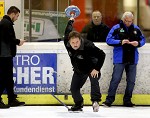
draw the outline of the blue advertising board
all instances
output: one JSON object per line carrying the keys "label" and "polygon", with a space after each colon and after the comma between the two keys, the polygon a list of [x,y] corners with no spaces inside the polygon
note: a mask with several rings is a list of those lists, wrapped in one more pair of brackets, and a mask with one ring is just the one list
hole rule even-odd
{"label": "blue advertising board", "polygon": [[57,54],[53,53],[24,53],[20,54],[17,54],[15,58],[14,56],[14,60],[13,77],[15,85],[14,88],[15,93],[24,94],[44,94],[55,93],[56,91],[57,79],[57,75],[56,70],[57,72]]}

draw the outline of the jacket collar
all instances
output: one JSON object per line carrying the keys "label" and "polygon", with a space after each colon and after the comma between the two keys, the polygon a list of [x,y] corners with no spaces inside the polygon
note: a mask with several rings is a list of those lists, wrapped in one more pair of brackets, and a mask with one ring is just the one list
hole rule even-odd
{"label": "jacket collar", "polygon": [[8,15],[4,15],[3,18],[6,19],[12,23],[13,26],[14,24],[11,19]]}
{"label": "jacket collar", "polygon": [[103,23],[102,21],[99,25],[95,25],[92,20],[91,22],[92,26],[94,27],[98,27],[102,25]]}
{"label": "jacket collar", "polygon": [[120,26],[125,29],[128,30],[129,29],[133,29],[134,27],[133,22],[129,27],[125,27],[127,26],[123,23],[122,19],[120,22]]}

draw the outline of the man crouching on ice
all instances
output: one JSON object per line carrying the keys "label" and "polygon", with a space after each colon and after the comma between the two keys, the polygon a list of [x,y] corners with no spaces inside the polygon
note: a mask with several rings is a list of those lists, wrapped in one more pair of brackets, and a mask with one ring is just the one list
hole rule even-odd
{"label": "man crouching on ice", "polygon": [[100,49],[94,45],[94,43],[88,40],[81,38],[81,37],[80,33],[76,31],[71,31],[73,30],[73,26],[74,18],[70,18],[66,27],[64,41],[64,43],[70,57],[74,72],[72,77],[71,88],[70,88],[73,99],[75,104],[71,107],[71,110],[74,111],[82,111],[83,105],[83,98],[80,92],[80,90],[85,83],[88,77],[90,78],[91,86],[91,99],[93,107],[93,111],[96,112],[98,112],[99,108],[99,103],[101,100],[101,95],[100,90],[99,81],[101,74],[101,72],[100,71],[103,65],[105,58],[105,53]]}

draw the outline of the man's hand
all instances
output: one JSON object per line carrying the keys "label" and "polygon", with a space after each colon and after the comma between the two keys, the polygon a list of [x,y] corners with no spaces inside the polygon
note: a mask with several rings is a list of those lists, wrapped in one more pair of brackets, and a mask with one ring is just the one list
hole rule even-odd
{"label": "man's hand", "polygon": [[136,47],[137,45],[138,47],[138,42],[136,41],[131,41],[131,43],[128,39],[124,39],[123,41],[122,39],[122,45],[125,44],[130,44]]}
{"label": "man's hand", "polygon": [[71,20],[75,21],[76,20],[72,17],[71,16],[69,20]]}
{"label": "man's hand", "polygon": [[91,73],[90,73],[93,78],[98,78],[99,71],[95,70],[94,68]]}
{"label": "man's hand", "polygon": [[132,41],[128,43],[136,47],[137,45],[138,47],[138,42],[136,41]]}
{"label": "man's hand", "polygon": [[122,39],[122,45],[127,44],[129,44],[129,40],[128,39],[124,39],[123,41]]}
{"label": "man's hand", "polygon": [[25,42],[27,41],[23,39],[20,39],[19,47],[20,45],[21,47],[24,43]]}

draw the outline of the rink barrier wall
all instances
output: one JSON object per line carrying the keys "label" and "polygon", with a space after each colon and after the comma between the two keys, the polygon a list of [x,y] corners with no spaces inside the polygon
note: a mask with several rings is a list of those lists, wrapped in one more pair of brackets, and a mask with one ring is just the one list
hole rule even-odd
{"label": "rink barrier wall", "polygon": [[[73,104],[73,101],[71,97],[69,89],[70,89],[71,78],[73,73],[72,68],[69,57],[62,41],[57,43],[53,42],[43,42],[37,43],[33,42],[29,43],[27,42],[22,46],[18,46],[18,49],[17,54],[26,55],[26,57],[35,54],[41,58],[42,58],[42,63],[37,66],[42,66],[37,69],[43,68],[43,64],[47,65],[47,68],[52,65],[51,72],[52,74],[51,79],[54,81],[48,80],[52,82],[44,84],[45,87],[45,85],[55,89],[50,89],[52,90],[53,94],[57,94],[56,96],[61,100],[67,104]],[[137,76],[136,81],[135,88],[133,92],[133,96],[132,100],[135,104],[140,105],[150,105],[150,86],[149,88],[150,82],[150,65],[149,67],[150,61],[150,45],[148,42],[146,45],[140,48],[139,49],[139,63],[137,66]],[[113,48],[104,43],[95,43],[95,45],[102,49],[103,49],[106,54],[106,58],[103,66],[101,70],[102,75],[100,81],[100,85],[102,96],[102,101],[106,101],[105,100],[111,78],[113,66],[112,58]],[[51,95],[52,93],[42,93],[38,92],[33,93],[29,91],[28,93],[22,92],[24,93],[17,93],[19,97],[18,99],[26,102],[27,105],[46,105],[61,104]],[[19,73],[15,79],[17,83],[16,87],[37,86],[43,87],[44,86],[39,83],[43,81],[44,81],[42,77],[46,77],[44,76],[40,76],[40,74],[42,75],[44,71],[42,71],[37,74],[33,72],[29,74],[30,75],[36,74],[34,76],[30,76],[29,77],[27,72],[23,75]],[[118,87],[117,91],[116,100],[115,99],[114,105],[121,105],[126,83],[125,73],[124,73],[121,81]],[[90,83],[88,78],[86,82],[81,91],[85,100],[84,102],[86,106],[87,105],[91,104],[90,97],[89,92],[90,94]],[[27,82],[21,78],[22,76],[27,77],[25,78],[30,79]],[[19,68],[24,68],[29,69],[24,65],[19,65]],[[5,101],[7,104],[7,99],[6,95],[3,95],[4,99],[4,103]],[[57,55],[56,59],[54,55],[51,59],[51,55],[53,56],[53,53]],[[21,63],[23,61],[19,60],[18,59],[18,63]],[[49,56],[50,55],[51,60],[49,63]],[[20,72],[18,69],[15,74]],[[29,68],[34,68],[31,66],[29,66]],[[45,56],[41,56],[42,53]],[[36,67],[37,65],[32,64]],[[55,61],[53,62],[51,64],[51,61]],[[52,64],[55,63],[55,65]],[[32,78],[35,77],[34,79]],[[37,83],[36,85],[34,84]]]}
{"label": "rink barrier wall", "polygon": [[[48,94],[44,95],[42,94],[36,95],[35,94],[29,95],[20,95],[19,93],[18,98],[18,100],[23,101],[25,101],[26,105],[41,105],[45,106],[54,105],[61,105],[62,107],[62,104],[55,99],[52,95],[46,95]],[[133,103],[140,106],[144,105],[145,106],[149,106],[150,104],[150,95],[146,94],[145,95],[143,94],[134,94],[132,98]],[[57,98],[67,105],[73,105],[74,103],[72,98],[71,95],[68,95],[66,100],[66,96],[64,95],[55,95]],[[117,93],[116,98],[113,104],[111,105],[123,105],[123,100],[122,102],[123,96],[123,94],[118,94]],[[92,105],[91,101],[90,100],[90,95],[88,94],[83,94],[84,101],[84,105]],[[102,102],[101,100],[100,105],[105,101],[107,94],[102,94]],[[4,103],[8,104],[7,97],[6,95],[5,95],[1,96],[4,98]]]}

